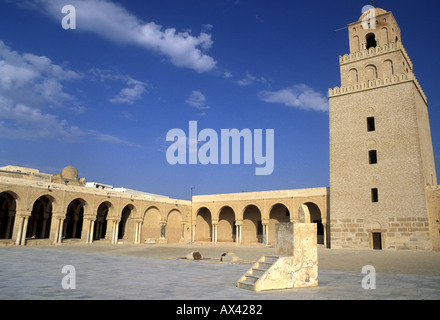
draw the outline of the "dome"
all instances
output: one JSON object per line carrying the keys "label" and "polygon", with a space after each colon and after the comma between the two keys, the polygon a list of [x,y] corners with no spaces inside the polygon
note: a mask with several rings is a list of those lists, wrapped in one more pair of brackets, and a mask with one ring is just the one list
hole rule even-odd
{"label": "dome", "polygon": [[66,167],[62,170],[62,177],[66,179],[69,179],[74,180],[78,179],[78,170],[74,167],[71,165],[70,165]]}
{"label": "dome", "polygon": [[[387,11],[383,9],[379,8],[374,8],[374,9],[376,12],[376,17],[383,14],[387,13]],[[367,14],[368,14],[369,10],[366,10],[361,16],[359,20],[360,21],[362,21]],[[369,6],[366,6],[363,8],[367,7]],[[361,10],[363,11],[366,9]]]}

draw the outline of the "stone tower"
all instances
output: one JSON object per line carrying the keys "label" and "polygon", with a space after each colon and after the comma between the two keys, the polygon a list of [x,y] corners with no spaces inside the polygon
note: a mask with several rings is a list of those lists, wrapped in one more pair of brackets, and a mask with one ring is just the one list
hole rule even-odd
{"label": "stone tower", "polygon": [[402,43],[401,31],[392,13],[381,9],[372,9],[362,15],[358,21],[348,25],[350,53],[340,57],[341,86],[329,90],[330,146],[330,227],[332,247],[384,249],[430,249],[439,244],[439,230],[434,217],[430,216],[426,199],[426,189],[437,184],[426,96],[414,74],[413,65]]}

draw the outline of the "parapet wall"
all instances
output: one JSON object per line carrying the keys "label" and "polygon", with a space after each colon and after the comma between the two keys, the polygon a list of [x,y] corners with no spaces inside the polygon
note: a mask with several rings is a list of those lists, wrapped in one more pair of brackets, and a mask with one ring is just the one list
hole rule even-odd
{"label": "parapet wall", "polygon": [[351,93],[358,92],[365,90],[373,89],[401,83],[413,81],[424,100],[427,104],[427,98],[425,94],[415,76],[411,73],[407,74],[395,75],[381,79],[366,81],[362,83],[358,83],[354,85],[337,87],[329,90],[329,97],[333,97]]}

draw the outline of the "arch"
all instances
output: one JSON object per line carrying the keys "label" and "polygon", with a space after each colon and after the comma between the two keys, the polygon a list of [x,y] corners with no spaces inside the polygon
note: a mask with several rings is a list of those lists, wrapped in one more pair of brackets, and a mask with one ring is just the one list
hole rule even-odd
{"label": "arch", "polygon": [[82,198],[78,198],[71,201],[68,206],[66,212],[66,217],[64,221],[63,230],[63,239],[81,239],[83,223],[85,202]]}
{"label": "arch", "polygon": [[121,217],[118,228],[118,240],[123,240],[121,239],[130,240],[127,235],[134,235],[134,228],[135,226],[133,222],[133,218],[135,217],[136,213],[136,209],[134,205],[132,204],[128,204],[123,208],[121,213]]}
{"label": "arch", "polygon": [[54,198],[46,195],[41,195],[43,196],[38,197],[33,204],[31,215],[29,219],[26,237],[33,239],[49,239],[50,235],[50,231],[52,216],[52,211]]}
{"label": "arch", "polygon": [[353,68],[349,70],[348,75],[348,83],[349,85],[353,85],[359,82],[358,76],[358,72],[356,68]]}
{"label": "arch", "polygon": [[372,81],[377,79],[377,69],[375,65],[367,65],[365,68],[365,76],[364,74],[365,79],[363,80],[368,81]]}
{"label": "arch", "polygon": [[167,243],[178,243],[181,241],[182,237],[182,215],[180,211],[176,209],[172,209],[169,213],[167,217],[167,223],[165,229],[165,238],[167,239]]}
{"label": "arch", "polygon": [[[305,222],[316,223],[317,225],[317,240],[318,244],[324,244],[324,228],[322,222],[322,217],[321,210],[318,205],[313,202],[306,202],[301,205],[299,209],[300,213],[299,214],[300,222]],[[301,210],[304,214],[303,216],[301,212]],[[302,220],[303,218],[304,216],[304,220]]]}
{"label": "arch", "polygon": [[377,44],[376,35],[374,33],[370,33],[366,35],[366,49],[369,50],[371,48],[376,48]]}
{"label": "arch", "polygon": [[392,77],[390,76],[394,75],[394,68],[392,60],[385,60],[383,63],[383,68],[382,66],[383,72],[383,77]]}
{"label": "arch", "polygon": [[269,215],[268,236],[268,244],[274,244],[275,242],[275,226],[277,223],[290,222],[290,212],[285,204],[280,203],[276,203],[278,204],[273,205],[270,211]]}
{"label": "arch", "polygon": [[241,234],[242,232],[242,242],[249,243],[261,243],[263,239],[262,222],[262,215],[260,210],[257,205],[251,204],[244,208],[243,216],[242,229]]}
{"label": "arch", "polygon": [[94,226],[94,240],[98,240],[103,239],[106,237],[107,233],[107,219],[109,215],[109,213],[113,206],[110,202],[106,201],[102,201],[98,206],[96,220]]}
{"label": "arch", "polygon": [[17,200],[18,196],[14,193],[8,191],[0,192],[0,239],[12,239],[13,228],[15,221],[15,217],[17,204]]}
{"label": "arch", "polygon": [[141,232],[141,243],[145,243],[146,239],[156,240],[160,238],[161,234],[161,212],[159,208],[155,206],[150,206],[145,212],[143,216],[143,222]]}
{"label": "arch", "polygon": [[211,241],[212,237],[212,215],[210,210],[206,207],[202,207],[198,209],[196,217],[196,224],[195,241]]}
{"label": "arch", "polygon": [[222,242],[234,242],[236,238],[236,234],[235,221],[236,220],[235,213],[232,207],[228,206],[223,206],[219,212],[218,226],[217,235],[217,241]]}
{"label": "arch", "polygon": [[352,52],[359,52],[360,50],[360,40],[358,35],[355,35],[353,38]]}
{"label": "arch", "polygon": [[389,42],[389,37],[388,28],[386,27],[382,27],[381,32],[381,38],[385,41],[382,43],[388,44]]}

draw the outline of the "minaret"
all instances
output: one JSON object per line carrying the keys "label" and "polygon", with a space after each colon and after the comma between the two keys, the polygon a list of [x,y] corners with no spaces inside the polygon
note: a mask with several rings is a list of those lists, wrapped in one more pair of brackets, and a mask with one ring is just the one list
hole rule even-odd
{"label": "minaret", "polygon": [[358,21],[348,25],[350,53],[340,57],[341,86],[329,90],[330,146],[330,187],[331,247],[386,249],[430,249],[433,241],[438,241],[439,232],[432,227],[427,207],[425,191],[426,187],[437,183],[426,97],[414,74],[413,65],[402,43],[401,31],[392,13],[381,9],[373,9],[364,13]]}

